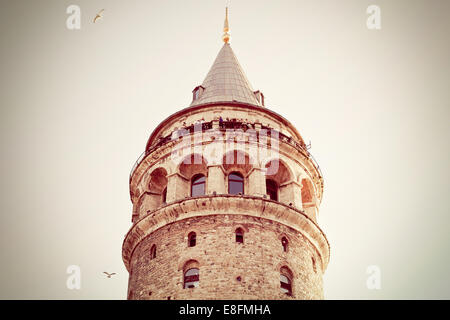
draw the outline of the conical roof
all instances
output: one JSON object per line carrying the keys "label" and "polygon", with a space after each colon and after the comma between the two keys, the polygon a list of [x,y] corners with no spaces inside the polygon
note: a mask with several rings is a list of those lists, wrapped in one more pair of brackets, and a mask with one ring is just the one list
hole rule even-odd
{"label": "conical roof", "polygon": [[238,102],[260,106],[261,105],[256,98],[253,90],[229,43],[225,43],[216,58],[211,68],[201,86],[204,88],[197,99],[193,100],[190,106],[194,106],[202,104],[218,102]]}

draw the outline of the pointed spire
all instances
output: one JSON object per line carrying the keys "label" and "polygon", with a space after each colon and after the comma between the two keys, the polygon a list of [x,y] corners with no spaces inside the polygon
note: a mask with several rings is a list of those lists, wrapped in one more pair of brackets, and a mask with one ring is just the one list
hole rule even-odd
{"label": "pointed spire", "polygon": [[207,103],[222,102],[239,102],[259,106],[263,105],[258,101],[252,88],[229,43],[224,43],[213,64],[201,86],[202,90],[197,97],[194,94],[194,99],[190,105],[193,106]]}
{"label": "pointed spire", "polygon": [[224,23],[224,30],[223,28],[224,33],[222,37],[224,42],[227,43],[229,42],[230,36],[228,33],[229,29],[228,14],[228,7],[226,7],[226,15]]}
{"label": "pointed spire", "polygon": [[229,29],[228,14],[228,7],[227,5],[224,26],[224,31],[223,38],[224,44],[202,84],[193,90],[193,100],[190,106],[221,102],[238,102],[258,106],[264,106],[262,93],[253,90],[229,43],[230,36],[228,33]]}

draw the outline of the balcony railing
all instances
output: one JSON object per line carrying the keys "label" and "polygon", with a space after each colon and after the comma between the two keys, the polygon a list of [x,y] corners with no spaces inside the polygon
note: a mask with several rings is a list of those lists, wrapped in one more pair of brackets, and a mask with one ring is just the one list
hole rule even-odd
{"label": "balcony railing", "polygon": [[[164,137],[161,137],[146,150],[141,154],[133,166],[131,170],[129,178],[131,183],[133,173],[144,158],[158,148],[173,140],[172,139],[173,133],[178,131],[181,134],[176,136],[185,136],[187,131],[188,134],[193,134],[198,128],[201,125],[202,132],[209,130],[213,128],[213,121],[209,122],[206,122],[194,124],[174,131],[170,134]],[[310,152],[308,151],[309,147],[303,143],[297,141],[291,137],[284,134],[272,128],[265,126],[261,126],[261,130],[266,130],[268,136],[272,136],[272,133],[278,133],[279,140],[293,146],[298,150],[306,154],[311,161],[313,162],[321,177],[323,177],[320,167]],[[240,129],[244,132],[255,129],[255,124],[237,121],[221,121],[219,124],[219,130],[224,131],[228,129],[233,129],[237,130]]]}

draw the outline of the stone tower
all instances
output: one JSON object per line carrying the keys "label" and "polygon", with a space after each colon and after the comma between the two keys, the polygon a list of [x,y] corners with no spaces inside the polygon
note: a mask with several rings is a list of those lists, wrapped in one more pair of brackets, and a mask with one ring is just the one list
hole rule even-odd
{"label": "stone tower", "polygon": [[265,107],[263,93],[253,90],[229,44],[228,21],[226,16],[223,37],[224,43],[204,81],[193,90],[193,100],[190,106],[175,113],[158,125],[149,138],[145,151],[135,164],[130,176],[130,192],[133,205],[132,225],[123,242],[123,260],[129,273],[128,299],[323,299],[322,277],[329,260],[329,245],[325,235],[317,223],[318,208],[323,195],[323,180],[320,170],[296,128],[285,118]]}

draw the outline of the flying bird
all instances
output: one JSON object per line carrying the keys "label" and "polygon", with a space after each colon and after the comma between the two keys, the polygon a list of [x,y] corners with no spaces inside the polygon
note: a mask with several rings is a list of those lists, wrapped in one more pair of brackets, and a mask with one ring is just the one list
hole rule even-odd
{"label": "flying bird", "polygon": [[107,278],[111,278],[111,276],[117,274],[115,273],[114,273],[102,272],[107,275]]}
{"label": "flying bird", "polygon": [[103,9],[99,12],[98,12],[93,21],[93,23],[96,23],[97,20],[103,17],[102,14],[103,13],[105,9]]}

